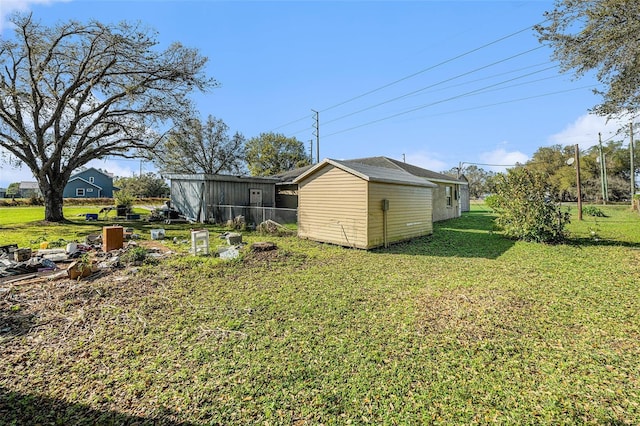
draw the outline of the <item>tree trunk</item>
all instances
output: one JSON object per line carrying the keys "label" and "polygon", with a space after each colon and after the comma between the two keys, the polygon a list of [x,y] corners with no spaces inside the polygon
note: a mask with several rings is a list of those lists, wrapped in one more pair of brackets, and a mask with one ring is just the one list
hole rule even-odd
{"label": "tree trunk", "polygon": [[60,182],[55,182],[51,184],[45,183],[46,184],[39,183],[43,193],[45,208],[45,220],[51,222],[60,222],[64,221],[63,210],[63,196],[64,184],[60,184]]}

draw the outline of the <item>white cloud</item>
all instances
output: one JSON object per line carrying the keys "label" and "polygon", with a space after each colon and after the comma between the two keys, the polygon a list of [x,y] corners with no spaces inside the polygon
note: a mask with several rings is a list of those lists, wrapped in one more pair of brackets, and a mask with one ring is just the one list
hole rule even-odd
{"label": "white cloud", "polygon": [[432,154],[425,152],[416,152],[416,153],[405,154],[405,161],[410,164],[413,165],[437,172],[445,171],[451,168],[444,162],[436,159],[434,154]]}
{"label": "white cloud", "polygon": [[526,163],[529,159],[529,156],[519,151],[513,151],[509,152],[502,148],[499,148],[492,151],[481,153],[479,156],[481,164],[488,164],[488,166],[478,166],[484,169],[499,172],[504,172],[509,166],[513,166],[517,163]]}
{"label": "white cloud", "polygon": [[39,4],[44,5],[51,4],[55,2],[66,1],[71,1],[69,0],[1,0],[0,9],[0,33],[8,28],[7,17],[16,12],[24,12],[30,9],[30,6],[34,4]]}
{"label": "white cloud", "polygon": [[106,160],[93,160],[86,164],[85,167],[95,167],[93,168],[104,170],[114,175],[114,177],[131,177],[138,174],[139,168],[139,163],[131,161],[114,160],[108,159]]}
{"label": "white cloud", "polygon": [[[607,121],[605,117],[590,114],[586,114],[579,117],[572,123],[568,125],[561,131],[548,137],[550,144],[572,145],[578,144],[581,150],[598,144],[598,133],[601,133],[603,142],[608,140],[614,136],[618,130],[628,126],[628,121],[619,119]],[[624,138],[621,134],[617,140]]]}
{"label": "white cloud", "polygon": [[25,181],[36,181],[33,175],[29,169],[25,167],[16,168],[10,167],[7,163],[0,160],[0,187],[7,188],[10,183]]}

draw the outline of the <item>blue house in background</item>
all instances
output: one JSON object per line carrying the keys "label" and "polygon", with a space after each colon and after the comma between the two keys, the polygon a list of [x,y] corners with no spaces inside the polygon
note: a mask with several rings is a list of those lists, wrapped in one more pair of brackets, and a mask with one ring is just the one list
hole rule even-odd
{"label": "blue house in background", "polygon": [[112,175],[93,168],[89,168],[71,176],[67,184],[64,189],[63,194],[63,198],[112,198],[114,190],[119,189],[113,186],[113,177]]}

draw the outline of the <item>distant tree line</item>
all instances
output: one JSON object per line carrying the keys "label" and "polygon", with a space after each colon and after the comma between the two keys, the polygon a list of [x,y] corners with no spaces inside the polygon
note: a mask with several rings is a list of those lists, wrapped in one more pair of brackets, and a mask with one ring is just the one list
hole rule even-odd
{"label": "distant tree line", "polygon": [[[601,202],[605,199],[614,202],[625,201],[631,199],[631,157],[628,147],[623,147],[623,141],[609,141],[602,145],[602,157],[604,161],[600,160],[600,147],[597,145],[580,152],[580,171],[582,200],[590,202]],[[575,163],[568,164],[569,160],[575,157],[575,146],[554,145],[539,148],[525,165],[528,169],[539,172],[548,177],[549,182],[557,189],[559,201],[577,201],[577,176]],[[638,164],[639,157],[635,151],[634,156],[634,166]],[[603,193],[603,186],[607,189]]]}

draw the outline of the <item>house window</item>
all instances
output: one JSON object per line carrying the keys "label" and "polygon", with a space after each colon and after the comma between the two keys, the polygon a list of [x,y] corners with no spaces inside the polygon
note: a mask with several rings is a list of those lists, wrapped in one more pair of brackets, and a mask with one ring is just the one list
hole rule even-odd
{"label": "house window", "polygon": [[84,197],[85,195],[85,189],[83,188],[76,188],[76,197]]}
{"label": "house window", "polygon": [[447,186],[445,187],[446,205],[449,207],[453,206],[452,205],[452,188],[451,186]]}
{"label": "house window", "polygon": [[92,175],[90,178],[89,176],[89,183],[92,183],[93,184],[95,179]]}
{"label": "house window", "polygon": [[93,188],[87,188],[86,191],[88,193],[93,192]]}

